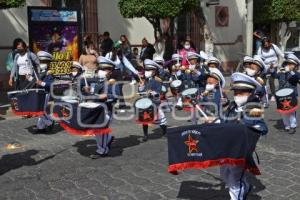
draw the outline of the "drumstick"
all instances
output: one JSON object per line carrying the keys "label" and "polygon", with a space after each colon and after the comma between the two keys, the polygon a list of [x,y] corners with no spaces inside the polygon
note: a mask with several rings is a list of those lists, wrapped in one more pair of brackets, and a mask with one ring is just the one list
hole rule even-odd
{"label": "drumstick", "polygon": [[221,98],[223,98],[222,89],[220,82],[219,81],[218,85],[219,83],[220,93]]}
{"label": "drumstick", "polygon": [[87,86],[88,88],[88,85],[87,80],[85,76],[83,76],[84,78],[86,88]]}
{"label": "drumstick", "polygon": [[205,113],[200,107],[199,105],[196,105],[197,110],[203,115],[206,120],[208,120],[209,119],[207,115]]}
{"label": "drumstick", "polygon": [[36,73],[34,67],[33,70],[36,80],[38,81],[39,79]]}

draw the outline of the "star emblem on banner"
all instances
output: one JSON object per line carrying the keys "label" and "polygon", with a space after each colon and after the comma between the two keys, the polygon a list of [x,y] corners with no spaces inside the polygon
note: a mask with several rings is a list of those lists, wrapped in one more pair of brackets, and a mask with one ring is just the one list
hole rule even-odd
{"label": "star emblem on banner", "polygon": [[200,140],[194,140],[190,134],[189,133],[188,140],[187,139],[184,143],[188,146],[189,150],[189,153],[192,153],[193,151],[198,152],[197,145],[199,141]]}

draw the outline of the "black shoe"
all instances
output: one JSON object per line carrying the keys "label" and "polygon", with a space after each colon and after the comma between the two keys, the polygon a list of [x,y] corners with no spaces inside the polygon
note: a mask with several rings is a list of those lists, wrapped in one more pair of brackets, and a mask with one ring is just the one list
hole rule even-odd
{"label": "black shoe", "polygon": [[144,136],[143,138],[143,142],[146,142],[148,140],[148,136]]}
{"label": "black shoe", "polygon": [[116,137],[112,136],[111,139],[107,145],[109,149],[111,149],[111,145],[113,142],[115,138]]}
{"label": "black shoe", "polygon": [[291,128],[291,129],[289,133],[290,134],[295,134],[296,132],[296,128]]}
{"label": "black shoe", "polygon": [[54,127],[55,123],[54,120],[51,125],[47,127],[48,132],[49,131],[52,131]]}
{"label": "black shoe", "polygon": [[89,156],[91,159],[98,159],[102,157],[105,157],[109,154],[100,154],[96,152],[96,153]]}
{"label": "black shoe", "polygon": [[42,129],[38,129],[36,126],[35,131],[35,133],[46,133],[47,132],[47,128]]}

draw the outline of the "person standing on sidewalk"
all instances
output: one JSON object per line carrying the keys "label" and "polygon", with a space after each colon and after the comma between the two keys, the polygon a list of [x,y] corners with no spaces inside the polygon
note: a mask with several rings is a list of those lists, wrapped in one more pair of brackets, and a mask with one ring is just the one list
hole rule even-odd
{"label": "person standing on sidewalk", "polygon": [[263,59],[267,70],[265,79],[268,80],[270,88],[271,94],[271,98],[270,100],[274,102],[275,100],[275,92],[276,88],[275,87],[275,83],[274,72],[276,72],[279,65],[279,61],[284,57],[284,55],[277,45],[271,43],[270,39],[266,37],[265,36],[262,40],[262,46],[258,49],[257,54],[258,55]]}
{"label": "person standing on sidewalk", "polygon": [[27,88],[33,87],[35,84],[36,79],[38,75],[38,71],[37,68],[39,67],[40,63],[38,57],[28,49],[26,43],[22,40],[17,44],[16,48],[16,52],[17,52],[14,59],[13,67],[11,70],[11,72],[8,84],[12,87],[13,86],[14,78],[15,76],[15,89],[17,90],[21,90]]}

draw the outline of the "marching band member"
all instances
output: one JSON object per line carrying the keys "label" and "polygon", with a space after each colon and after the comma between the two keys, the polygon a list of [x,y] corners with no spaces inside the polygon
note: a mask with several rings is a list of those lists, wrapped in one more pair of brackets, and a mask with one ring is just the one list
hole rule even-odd
{"label": "marching band member", "polygon": [[[282,64],[282,68],[279,70],[275,76],[279,81],[279,89],[285,88],[289,88],[293,89],[296,96],[298,97],[297,84],[300,84],[300,73],[296,71],[299,69],[300,61],[294,54],[290,53],[286,55],[284,60]],[[282,114],[283,124],[284,122],[285,130],[288,132],[292,129],[291,135],[292,134],[296,132],[297,122],[296,115],[296,111],[293,111],[293,112]]]}
{"label": "marching band member", "polygon": [[[205,105],[205,111],[211,113],[215,116],[219,116],[220,117],[222,107],[227,105],[229,101],[227,97],[223,92],[222,90],[225,86],[225,79],[221,72],[216,68],[211,68],[206,81],[206,85],[205,90],[202,94],[203,95],[202,99],[199,100],[205,102],[211,102],[215,104],[213,106],[207,105]],[[215,107],[216,108],[218,109],[216,111]]]}
{"label": "marching band member", "polygon": [[220,70],[221,68],[221,61],[217,58],[213,56],[212,56],[208,58],[207,63],[208,68],[216,68]]}
{"label": "marching band member", "polygon": [[51,72],[48,68],[50,63],[53,59],[52,55],[50,53],[43,51],[39,51],[37,54],[38,57],[40,62],[40,79],[36,81],[36,83],[39,87],[44,88],[47,92],[45,99],[45,101],[44,110],[45,114],[39,117],[37,122],[36,129],[37,132],[40,133],[51,131],[54,125],[54,122],[49,115],[46,114],[46,110],[50,96],[50,87],[54,80],[54,78]]}
{"label": "marching band member", "polygon": [[[90,86],[84,86],[82,90],[86,93],[98,98],[93,101],[101,102],[106,104],[108,113],[105,114],[109,118],[108,127],[112,119],[112,114],[113,104],[115,101],[115,95],[119,95],[118,87],[113,87],[115,80],[111,78],[112,72],[116,64],[111,60],[105,57],[100,56],[96,59],[99,64],[98,76],[98,80],[92,91]],[[113,143],[114,137],[109,132],[104,134],[95,134],[97,146],[96,152],[89,157],[93,159],[98,159],[98,158],[107,156],[111,147],[112,141]]]}
{"label": "marching band member", "polygon": [[[263,135],[267,134],[268,130],[267,126],[262,117],[262,110],[257,106],[249,105],[249,109],[247,108],[247,104],[252,103],[259,103],[259,99],[256,97],[255,92],[262,85],[252,78],[242,73],[235,73],[231,76],[232,82],[232,89],[234,93],[234,101],[229,107],[222,120],[226,123],[227,122],[233,122],[242,123],[254,130],[259,134]],[[243,166],[231,166],[225,165],[220,167],[220,171],[221,177],[224,181],[229,187],[229,193],[232,200],[242,200],[246,199],[252,187],[247,181],[245,175],[245,171]]]}
{"label": "marching band member", "polygon": [[[107,53],[105,57],[109,59],[115,63],[113,72],[112,77],[113,78],[118,82],[117,84],[119,88],[117,89],[121,92],[118,98],[119,102],[119,108],[121,113],[125,113],[126,106],[124,97],[123,93],[124,77],[124,73],[126,70],[134,77],[138,76],[138,72],[134,67],[128,60],[124,54],[123,53],[121,47],[121,42],[117,40],[114,44],[112,52]],[[134,80],[133,82],[130,83],[134,83]]]}
{"label": "marching band member", "polygon": [[[182,73],[182,69],[185,68],[181,66],[181,64],[183,57],[178,54],[174,54],[173,53],[172,58],[171,75],[169,81],[171,83],[173,82],[171,81],[179,80],[183,82],[184,80],[184,74]],[[180,93],[176,93],[178,94],[175,94],[176,108],[181,110],[183,108],[183,104],[182,99]]]}
{"label": "marching band member", "polygon": [[71,76],[72,82],[75,82],[79,76],[83,73],[83,69],[82,65],[78,62],[77,61],[73,61],[72,63],[71,70]]}
{"label": "marching band member", "polygon": [[[161,92],[162,85],[161,82],[157,81],[154,77],[159,73],[157,73],[159,66],[158,64],[153,61],[149,59],[145,59],[144,63],[145,73],[145,81],[143,81],[139,82],[138,92],[146,92],[152,100],[158,110],[158,116],[154,124],[159,124],[163,132],[163,135],[165,135],[167,131],[167,120],[163,111],[159,105],[160,105],[160,100],[159,95]],[[143,132],[144,136],[143,141],[147,141],[148,139],[148,125],[144,124],[143,125]]]}
{"label": "marching band member", "polygon": [[263,87],[256,91],[256,94],[260,97],[264,104],[265,109],[267,106],[268,108],[268,95],[266,86],[264,81],[262,78],[266,72],[266,67],[262,59],[259,55],[255,55],[253,58],[246,56],[244,57],[243,64],[245,72],[248,76],[252,77],[262,85]]}
{"label": "marching band member", "polygon": [[168,91],[169,85],[170,72],[169,71],[167,68],[164,68],[164,62],[165,62],[163,58],[162,57],[157,55],[158,56],[154,56],[153,61],[156,63],[160,66],[158,70],[158,75],[162,82],[163,88],[162,86],[161,97],[161,101],[165,101],[164,102],[162,106],[162,107],[165,112],[171,112],[172,109],[170,104],[169,103],[167,98],[166,95]]}
{"label": "marching band member", "polygon": [[193,52],[188,52],[187,55],[187,59],[189,63],[190,63],[188,72],[191,74],[191,80],[193,83],[198,89],[200,93],[204,91],[205,89],[207,75],[209,74],[209,69],[207,69],[207,67],[203,65],[201,66],[199,61],[201,57],[202,56],[198,54]]}

